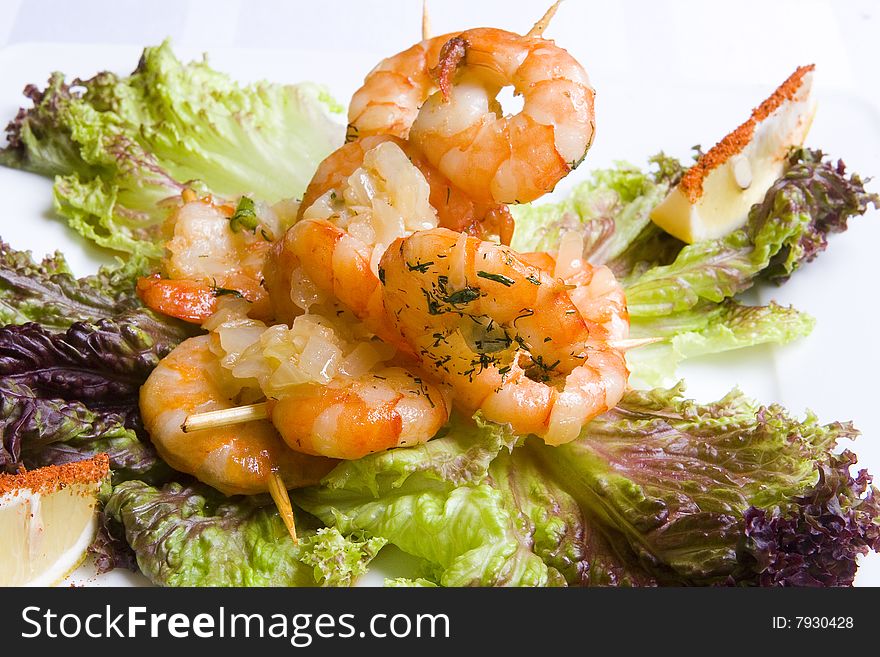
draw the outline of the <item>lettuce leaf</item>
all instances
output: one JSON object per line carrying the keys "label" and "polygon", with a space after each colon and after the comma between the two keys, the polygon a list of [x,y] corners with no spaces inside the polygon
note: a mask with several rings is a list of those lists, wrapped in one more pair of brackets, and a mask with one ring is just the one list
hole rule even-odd
{"label": "lettuce leaf", "polygon": [[[591,423],[576,442],[554,449],[531,437],[513,450],[500,449],[483,476],[473,476],[465,483],[450,482],[438,471],[409,476],[398,457],[367,458],[371,466],[355,477],[345,463],[328,476],[325,485],[299,492],[295,498],[303,508],[344,533],[362,531],[385,538],[407,552],[433,563],[437,572],[430,580],[443,585],[544,585],[761,584],[812,580],[839,585],[851,584],[856,556],[879,547],[880,506],[864,475],[847,479],[851,454],[842,460],[830,454],[839,440],[856,435],[851,426],[839,423],[822,425],[810,414],[803,420],[793,419],[779,406],[760,407],[737,391],[710,405],[686,400],[681,387],[628,393],[618,407]],[[465,458],[464,441],[455,447],[453,433],[437,440],[442,451]],[[796,564],[797,543],[814,547],[815,552]],[[472,431],[498,433],[489,424],[480,423]],[[847,521],[836,523],[833,514]]]}
{"label": "lettuce leaf", "polygon": [[641,260],[638,254],[644,244],[650,244],[650,254],[646,256],[651,262],[669,262],[684,244],[654,227],[649,218],[650,210],[666,196],[670,184],[680,173],[677,161],[660,154],[650,160],[658,169],[652,173],[643,171],[625,162],[617,162],[614,168],[594,170],[588,179],[576,185],[568,196],[558,203],[512,206],[516,227],[511,246],[519,252],[545,251],[556,252],[562,233],[577,229],[584,234],[585,255],[593,264],[608,264],[620,278],[626,277]]}
{"label": "lettuce leaf", "polygon": [[764,306],[748,306],[728,299],[723,303],[699,305],[689,310],[658,318],[633,318],[631,325],[631,337],[664,337],[664,341],[631,350],[626,354],[627,364],[633,378],[648,387],[667,384],[679,366],[685,359],[769,343],[785,344],[810,334],[816,321],[809,315],[790,307],[784,307],[774,303]]}
{"label": "lettuce leaf", "polygon": [[585,256],[591,263],[608,265],[625,287],[633,337],[667,337],[668,341],[629,352],[627,360],[635,378],[648,385],[662,385],[674,380],[676,369],[683,359],[768,343],[783,344],[808,334],[814,324],[810,317],[793,309],[775,305],[748,307],[731,299],[763,279],[781,282],[827,247],[827,235],[845,230],[849,217],[864,214],[869,205],[878,206],[880,197],[866,191],[859,175],[847,176],[843,163],[827,160],[819,150],[799,149],[790,154],[788,170],[768,191],[762,203],[753,206],[747,226],[722,238],[686,245],[650,223],[649,213],[681,176],[683,165],[662,154],[651,158],[652,171],[642,171],[623,162],[613,168],[594,172],[590,179],[575,187],[569,197],[558,203],[515,208],[517,224],[513,245],[523,251],[554,250],[563,231],[580,230],[585,236]]}
{"label": "lettuce leaf", "polygon": [[104,511],[124,527],[126,539],[133,549],[140,569],[155,584],[176,586],[349,586],[360,576],[385,543],[383,539],[352,535],[345,537],[336,529],[313,527],[304,516],[296,518],[301,540],[294,544],[274,507],[259,497],[227,498],[206,486],[195,484],[188,486],[172,483],[158,489],[136,480],[116,485]]}
{"label": "lettuce leaf", "polygon": [[8,146],[0,152],[0,163],[55,177],[54,206],[78,232],[102,246],[155,259],[163,254],[159,228],[168,213],[162,201],[178,195],[186,187],[230,197],[246,193],[270,203],[302,194],[319,162],[343,142],[344,127],[332,116],[342,110],[321,87],[312,84],[280,85],[263,82],[241,87],[224,74],[211,69],[206,60],[184,64],[175,57],[168,42],[145,49],[137,67],[129,77],[103,72],[88,80],[66,81],[62,74],[54,72],[44,90],[30,84],[24,91],[34,107],[21,110],[7,128]]}
{"label": "lettuce leaf", "polygon": [[62,254],[58,252],[36,263],[29,252],[16,251],[0,240],[0,324],[19,324],[36,321],[46,330],[63,330],[71,326],[74,322],[112,318],[141,307],[135,288],[137,277],[146,273],[148,268],[143,260],[135,258],[114,268],[102,267],[97,274],[77,279],[72,275]]}
{"label": "lettuce leaf", "polygon": [[799,149],[791,154],[787,172],[769,188],[762,203],[753,206],[746,226],[719,239],[703,241],[683,247],[672,263],[653,267],[639,274],[636,279],[627,281],[626,290],[630,315],[638,317],[657,317],[692,309],[702,301],[718,303],[751,287],[760,278],[782,281],[805,263],[814,259],[827,245],[827,233],[844,231],[849,217],[864,214],[869,204],[879,206],[880,197],[866,191],[857,173],[847,178],[843,162],[832,164],[818,151]]}
{"label": "lettuce leaf", "polygon": [[34,323],[0,328],[0,469],[14,471],[21,464],[32,467],[78,460],[99,452],[108,452],[114,480],[137,477],[149,480],[165,480],[171,472],[149,444],[140,422],[138,407],[138,390],[156,364],[186,335],[146,311],[135,311],[116,320],[102,319],[96,322],[77,322],[63,333],[53,333]]}

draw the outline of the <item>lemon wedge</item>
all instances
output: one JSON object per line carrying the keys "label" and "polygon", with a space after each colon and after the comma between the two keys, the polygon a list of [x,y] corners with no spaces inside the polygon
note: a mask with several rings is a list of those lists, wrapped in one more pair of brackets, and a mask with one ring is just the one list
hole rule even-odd
{"label": "lemon wedge", "polygon": [[58,583],[81,563],[95,535],[97,524],[97,492],[108,471],[108,457],[103,453],[91,459],[57,466],[49,466],[13,475],[0,474],[0,586],[48,586]]}
{"label": "lemon wedge", "polygon": [[744,225],[752,205],[762,200],[767,190],[785,171],[788,150],[803,143],[815,113],[815,104],[811,92],[814,65],[800,67],[753,111],[749,119],[702,156],[684,175],[679,183],[651,213],[651,219],[665,231],[688,243],[720,237]]}

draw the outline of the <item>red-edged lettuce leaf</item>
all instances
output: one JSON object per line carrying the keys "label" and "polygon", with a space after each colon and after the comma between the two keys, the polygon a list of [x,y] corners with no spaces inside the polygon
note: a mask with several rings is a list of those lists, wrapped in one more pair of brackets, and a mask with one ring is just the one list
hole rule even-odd
{"label": "red-edged lettuce leaf", "polygon": [[0,327],[0,422],[3,430],[0,451],[0,468],[13,471],[21,464],[31,467],[80,459],[105,450],[111,457],[111,468],[116,479],[138,477],[153,479],[167,474],[168,468],[158,458],[140,426],[138,407],[138,390],[152,369],[185,335],[146,311],[139,311],[113,320],[103,319],[96,322],[76,322],[65,333],[52,333],[33,323]]}
{"label": "red-edged lettuce leaf", "polygon": [[[398,450],[339,465],[320,486],[295,493],[299,505],[342,531],[367,531],[432,564],[432,580],[443,585],[516,585],[789,584],[810,581],[839,585],[851,584],[853,568],[839,564],[876,547],[880,511],[864,474],[852,479],[845,472],[851,461],[832,455],[838,440],[856,434],[848,423],[820,424],[811,413],[797,421],[778,406],[760,407],[737,391],[710,405],[684,399],[681,386],[667,390],[630,391],[615,409],[590,423],[576,442],[552,448],[531,437],[509,451],[492,424],[478,423],[472,430],[461,426],[419,450]],[[452,453],[463,454],[475,444],[494,445],[495,456],[482,477],[475,466],[466,481],[451,481],[429,466],[433,449],[448,462]],[[423,465],[417,472],[407,465],[412,457]]]}
{"label": "red-edged lettuce leaf", "polygon": [[847,177],[843,162],[830,163],[819,150],[799,149],[791,154],[787,172],[769,188],[762,203],[752,206],[746,227],[719,239],[702,241],[682,248],[673,262],[643,270],[638,263],[633,265],[632,274],[624,278],[630,315],[637,317],[659,317],[688,310],[705,301],[719,303],[751,287],[761,278],[782,281],[805,263],[814,259],[827,245],[827,234],[846,229],[848,217],[864,214],[870,204],[877,207],[880,197],[865,190],[863,182],[857,173]]}
{"label": "red-edged lettuce leaf", "polygon": [[307,515],[296,513],[300,540],[297,544],[291,540],[286,528],[267,496],[243,496],[228,498],[206,486],[195,483],[185,486],[173,482],[157,489],[138,480],[116,485],[105,507],[106,514],[124,528],[126,539],[133,549],[142,572],[156,584],[174,586],[347,586],[367,571],[367,566],[385,544],[384,539],[356,534],[342,536],[337,529],[323,528]]}
{"label": "red-edged lettuce leaf", "polygon": [[137,277],[146,273],[148,268],[144,261],[134,258],[116,268],[102,267],[97,274],[76,279],[72,274],[62,254],[58,252],[36,263],[30,252],[15,250],[0,240],[0,324],[19,324],[37,321],[44,329],[63,330],[75,322],[111,318],[142,307],[134,289]]}

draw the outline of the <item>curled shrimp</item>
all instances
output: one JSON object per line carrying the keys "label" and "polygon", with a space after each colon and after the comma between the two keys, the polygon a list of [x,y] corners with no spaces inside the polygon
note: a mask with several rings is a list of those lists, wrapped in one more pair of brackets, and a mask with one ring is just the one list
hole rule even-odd
{"label": "curled shrimp", "polygon": [[242,425],[222,427],[184,434],[182,424],[190,414],[237,407],[237,389],[229,386],[215,355],[210,351],[210,336],[198,336],[184,341],[159,363],[142,387],[140,393],[140,407],[144,425],[161,457],[174,469],[187,473],[228,495],[268,493],[270,475],[276,471],[289,489],[316,484],[336,463],[332,460],[294,452],[286,445],[270,422],[263,420]]}
{"label": "curled shrimp", "polygon": [[[387,320],[379,288],[378,260],[392,240],[418,230],[438,226],[437,212],[429,203],[430,188],[424,176],[397,143],[387,138],[376,138],[350,144],[348,149],[338,155],[338,167],[323,167],[310,189],[301,217],[271,249],[264,270],[265,282],[277,319],[288,323],[314,305],[337,301],[351,311],[377,335],[404,350],[408,348]],[[318,196],[315,185],[326,190]]]}
{"label": "curled shrimp", "polygon": [[283,325],[266,326],[261,322],[242,317],[226,319],[221,312],[210,321],[212,349],[219,357],[221,365],[244,386],[254,386],[268,398],[268,416],[290,449],[308,454],[344,459],[355,459],[376,451],[421,443],[431,439],[449,419],[448,403],[444,391],[421,376],[394,364],[395,350],[386,344],[374,340],[351,318],[328,311],[325,316],[310,313],[297,317],[291,326]]}
{"label": "curled shrimp", "polygon": [[236,225],[233,220],[235,208],[232,204],[217,203],[209,197],[198,199],[191,195],[168,220],[173,234],[166,244],[166,255],[162,262],[162,274],[140,279],[137,287],[139,295],[147,306],[166,315],[194,323],[202,323],[217,309],[217,299],[225,294],[244,297],[253,303],[255,315],[265,315],[269,309],[267,294],[261,284],[263,263],[271,242],[271,234],[266,227],[256,224],[250,229]]}
{"label": "curled shrimp", "polygon": [[323,455],[341,459],[356,459],[377,451],[423,443],[433,438],[448,420],[449,414],[444,396],[436,386],[401,367],[388,367],[356,377],[340,377],[330,381],[327,385],[302,387],[285,395],[269,406],[273,423],[291,449],[308,454]]}
{"label": "curled shrimp", "polygon": [[[492,421],[511,424],[517,433],[536,434],[552,445],[572,441],[590,419],[614,406],[623,395],[628,377],[623,353],[607,344],[608,340],[621,334],[629,321],[616,302],[623,297],[619,285],[609,285],[604,275],[587,279],[588,263],[568,261],[566,274],[588,287],[595,278],[596,287],[583,293],[580,303],[575,303],[571,293],[579,288],[577,282],[568,283],[505,247],[442,229],[434,229],[397,240],[386,252],[381,261],[384,301],[388,314],[428,371],[452,388],[455,401],[466,413],[480,410]],[[553,260],[547,256],[539,260],[546,264]]]}
{"label": "curled shrimp", "polygon": [[391,135],[405,140],[421,106],[437,88],[437,82],[431,71],[438,65],[442,47],[457,34],[452,33],[424,40],[403,51],[381,61],[366,77],[363,84],[353,95],[349,105],[347,141],[377,135]]}
{"label": "curled shrimp", "polygon": [[[548,40],[535,36],[523,36],[495,28],[478,28],[463,32],[449,40],[442,48],[437,69],[439,91],[433,93],[421,108],[409,132],[409,138],[433,165],[454,184],[476,200],[499,203],[523,203],[531,201],[552,190],[558,182],[583,160],[592,142],[594,134],[594,91],[582,66],[566,51]],[[502,87],[511,86],[523,99],[522,111],[512,116],[504,116],[496,97]]]}
{"label": "curled shrimp", "polygon": [[453,185],[409,143],[389,134],[383,134],[356,139],[345,144],[322,161],[305,192],[299,210],[299,219],[321,197],[334,190],[338,193],[345,187],[347,179],[359,168],[363,166],[366,153],[383,143],[390,142],[402,150],[428,183],[430,205],[437,211],[439,226],[485,238],[497,235],[501,243],[509,244],[513,234],[514,220],[507,207],[501,204],[478,203]]}

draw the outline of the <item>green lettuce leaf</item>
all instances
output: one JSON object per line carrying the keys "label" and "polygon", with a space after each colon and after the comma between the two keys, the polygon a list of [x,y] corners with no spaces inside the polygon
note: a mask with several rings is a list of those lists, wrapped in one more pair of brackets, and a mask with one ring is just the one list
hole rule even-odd
{"label": "green lettuce leaf", "polygon": [[145,49],[137,68],[129,77],[103,72],[88,80],[65,81],[63,74],[54,73],[43,91],[30,84],[24,94],[33,101],[33,108],[22,109],[7,129],[9,145],[0,152],[0,163],[55,177],[55,206],[77,231],[102,246],[152,258],[162,255],[162,242],[159,228],[168,213],[164,200],[178,195],[186,187],[231,198],[246,193],[269,203],[301,195],[319,162],[343,142],[344,127],[332,116],[342,110],[321,87],[311,84],[281,85],[262,82],[242,87],[201,60],[185,64],[175,58],[168,41],[159,46]]}
{"label": "green lettuce leaf", "polygon": [[521,251],[556,250],[562,232],[579,229],[585,237],[585,256],[591,263],[609,266],[625,287],[633,337],[667,337],[667,341],[629,352],[628,361],[639,382],[649,385],[662,385],[674,380],[677,366],[688,358],[768,343],[784,344],[809,333],[814,323],[806,314],[774,305],[749,307],[730,300],[762,279],[781,282],[827,247],[828,234],[845,230],[849,217],[864,214],[870,204],[877,205],[880,196],[867,192],[859,175],[847,175],[843,163],[827,160],[820,151],[800,149],[790,154],[788,171],[770,187],[763,201],[752,208],[747,226],[724,237],[687,246],[650,223],[649,213],[681,176],[684,169],[679,162],[662,154],[651,159],[653,170],[645,172],[623,162],[612,168],[593,172],[591,178],[575,187],[570,196],[558,203],[514,208],[517,224],[513,245]]}
{"label": "green lettuce leaf", "polygon": [[136,480],[116,485],[105,507],[105,513],[124,527],[126,539],[134,551],[141,571],[155,584],[170,586],[349,586],[366,571],[367,566],[385,544],[383,539],[352,535],[345,537],[336,529],[314,528],[306,517],[296,517],[301,540],[294,544],[274,507],[259,497],[226,498],[207,486],[170,483],[159,490]]}
{"label": "green lettuce leaf", "polygon": [[384,584],[386,587],[395,588],[417,587],[426,588],[433,588],[437,587],[437,584],[429,580],[422,578],[409,579],[407,578],[387,578]]}
{"label": "green lettuce leaf", "polygon": [[670,180],[674,178],[675,161],[660,154],[651,160],[659,167],[654,173],[645,172],[625,162],[619,162],[612,168],[592,171],[588,179],[576,185],[567,197],[558,203],[512,206],[511,210],[517,223],[511,246],[519,252],[546,251],[555,253],[562,233],[576,229],[584,234],[585,254],[593,264],[615,263],[613,268],[618,276],[623,277],[640,261],[638,255],[633,255],[644,243],[650,243],[652,252],[648,257],[651,262],[671,260],[683,244],[654,227],[649,218],[650,210],[663,199],[668,192]]}
{"label": "green lettuce leaf", "polygon": [[719,239],[702,241],[682,248],[673,263],[653,267],[639,274],[637,278],[627,281],[626,289],[629,312],[632,316],[653,317],[686,311],[705,301],[718,303],[751,287],[761,277],[783,280],[804,263],[814,259],[827,245],[827,233],[845,230],[849,216],[864,214],[869,204],[878,205],[880,197],[866,191],[858,174],[847,177],[842,162],[832,163],[824,159],[821,152],[798,148],[790,157],[787,172],[769,188],[762,203],[752,206],[746,227]]}
{"label": "green lettuce leaf", "polygon": [[764,306],[750,306],[728,300],[718,304],[699,305],[689,310],[662,317],[634,318],[631,323],[631,337],[659,337],[668,339],[661,342],[631,350],[626,354],[627,364],[633,378],[642,384],[650,387],[668,384],[679,366],[685,359],[769,343],[785,344],[810,334],[816,322],[812,317],[791,307],[784,307],[774,303]]}
{"label": "green lettuce leaf", "polygon": [[[856,434],[847,424],[820,425],[812,414],[798,421],[777,406],[761,407],[735,391],[712,405],[685,400],[681,386],[670,389],[628,393],[618,407],[591,423],[576,442],[552,448],[531,437],[513,450],[500,449],[483,477],[472,477],[465,483],[448,481],[437,471],[409,474],[392,452],[360,472],[363,477],[328,475],[326,485],[299,492],[295,498],[303,508],[344,533],[361,531],[387,539],[403,550],[434,564],[437,576],[426,579],[445,585],[615,585],[763,583],[773,562],[785,570],[790,582],[797,578],[795,559],[783,549],[755,544],[759,534],[785,533],[807,541],[813,525],[796,519],[824,515],[814,505],[820,490],[828,489],[828,473],[846,469],[831,453],[838,441]],[[864,479],[835,479],[839,514],[851,520],[847,525],[825,522],[821,541],[814,541],[823,552],[802,565],[816,581],[851,584],[854,569],[832,567],[842,560],[853,565],[857,556],[879,546],[880,509]],[[444,452],[466,453],[447,437],[438,439]],[[763,522],[762,518],[785,518],[788,524]],[[490,424],[480,423],[478,432],[493,431]]]}

